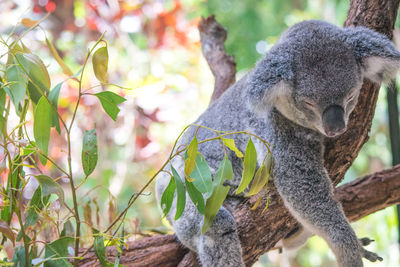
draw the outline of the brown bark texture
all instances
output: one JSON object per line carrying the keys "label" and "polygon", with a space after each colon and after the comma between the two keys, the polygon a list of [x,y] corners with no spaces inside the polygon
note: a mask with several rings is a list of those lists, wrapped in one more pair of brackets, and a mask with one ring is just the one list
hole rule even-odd
{"label": "brown bark texture", "polygon": [[[272,248],[281,239],[296,228],[297,223],[285,208],[281,199],[275,189],[271,188],[269,194],[270,203],[268,209],[262,213],[266,200],[265,198],[256,210],[250,210],[256,201],[257,196],[246,199],[233,209],[243,250],[243,255],[246,266],[251,266],[263,254]],[[363,85],[357,106],[351,116],[347,132],[336,139],[326,141],[325,164],[334,184],[338,184],[343,178],[345,173],[356,157],[362,146],[368,139],[368,133],[370,129],[379,90],[379,86],[366,80]],[[400,203],[400,164],[390,169],[372,174],[336,188],[335,195],[342,204],[346,214],[350,221],[354,221],[379,210]],[[140,239],[130,244],[124,251],[120,258],[120,263],[129,266],[198,266],[195,254],[181,245],[173,235],[159,235]],[[203,52],[215,77],[215,90],[211,101],[217,99],[235,80],[235,63],[232,57],[226,54],[224,44],[227,34],[223,27],[216,22],[213,16],[201,20],[199,27]],[[344,26],[365,26],[387,35],[391,38],[400,0],[351,0],[348,15]],[[101,266],[92,251],[80,262],[80,266]],[[110,261],[115,260],[115,248],[106,248]]]}

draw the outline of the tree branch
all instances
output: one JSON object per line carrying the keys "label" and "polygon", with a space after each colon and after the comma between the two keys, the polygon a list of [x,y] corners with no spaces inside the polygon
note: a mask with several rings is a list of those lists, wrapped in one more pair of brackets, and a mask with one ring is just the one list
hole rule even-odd
{"label": "tree branch", "polygon": [[[266,212],[262,213],[264,200],[256,210],[252,211],[250,207],[256,202],[257,196],[245,199],[235,207],[227,207],[232,210],[236,221],[246,266],[251,266],[263,254],[272,248],[276,243],[296,227],[297,223],[285,208],[281,199],[275,189],[271,188],[269,195],[271,202]],[[368,140],[368,136],[379,90],[379,86],[366,80],[361,91],[357,106],[351,115],[348,131],[336,139],[326,139],[325,165],[335,185],[343,179],[345,173],[355,159],[363,144]],[[400,164],[391,169],[380,172],[358,179],[353,182],[337,188],[335,192],[337,199],[342,202],[346,214],[351,221],[357,220],[378,210],[400,203]],[[130,244],[121,256],[120,263],[129,266],[198,266],[195,254],[179,244],[173,235],[144,238]],[[227,55],[223,45],[226,38],[226,31],[215,20],[213,16],[202,20],[199,26],[204,55],[207,60],[215,78],[215,88],[211,102],[218,98],[235,80],[235,63],[232,57]],[[392,32],[400,0],[352,0],[345,26],[356,25],[363,25],[392,37]],[[81,262],[82,266],[100,266],[92,252]],[[115,259],[115,248],[107,248],[110,261]]]}

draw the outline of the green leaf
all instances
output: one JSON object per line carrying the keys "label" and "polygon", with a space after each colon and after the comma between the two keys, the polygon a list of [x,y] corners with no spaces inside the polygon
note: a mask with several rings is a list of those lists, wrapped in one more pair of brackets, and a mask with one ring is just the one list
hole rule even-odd
{"label": "green leaf", "polygon": [[186,195],[185,188],[181,179],[181,178],[173,166],[171,164],[171,168],[174,180],[175,180],[177,195],[177,204],[175,218],[174,217],[175,220],[179,219],[183,212],[185,207],[186,201]]}
{"label": "green leaf", "polygon": [[49,196],[51,194],[55,194],[59,197],[60,203],[64,203],[64,193],[62,187],[55,181],[50,177],[45,175],[39,175],[35,177],[38,181],[41,188],[42,196],[43,197]]}
{"label": "green leaf", "polygon": [[[61,87],[63,83],[64,82],[60,82],[51,90],[48,96],[48,98],[52,104],[53,104],[57,111],[58,109],[58,100]],[[61,132],[59,120],[59,118],[54,109],[52,108],[51,107],[52,112],[51,127],[55,127],[58,133],[60,134]]]}
{"label": "green leaf", "polygon": [[204,234],[211,225],[220,208],[225,200],[230,188],[229,186],[224,186],[223,184],[225,180],[231,180],[233,176],[232,164],[225,154],[223,161],[222,160],[218,169],[215,175],[214,182],[214,189],[212,194],[210,198],[206,202],[203,226],[202,227],[202,233]]}
{"label": "green leaf", "polygon": [[205,205],[203,196],[200,191],[199,192],[193,184],[193,183],[185,179],[185,181],[186,189],[188,193],[190,198],[194,204],[197,208],[199,212],[199,213],[204,214],[205,209]]}
{"label": "green leaf", "polygon": [[253,180],[251,186],[249,190],[248,196],[257,195],[255,194],[259,193],[264,186],[268,181],[269,175],[268,171],[265,165],[263,164],[257,171]]}
{"label": "green leaf", "polygon": [[82,164],[85,175],[88,176],[93,172],[96,166],[98,158],[97,138],[96,134],[96,130],[95,128],[89,131],[85,131],[83,138],[82,157]]}
{"label": "green leaf", "polygon": [[14,66],[9,66],[6,70],[6,72],[5,77],[7,82],[7,86],[4,87],[4,89],[9,96],[14,105],[17,112],[20,110],[20,103],[25,96],[26,92],[26,83],[27,83],[24,77],[24,75],[20,67],[18,66],[12,65]]}
{"label": "green leaf", "polygon": [[37,222],[38,218],[38,213],[42,210],[44,206],[46,206],[50,197],[50,195],[47,196],[42,198],[41,190],[41,186],[39,186],[35,191],[33,195],[27,210],[28,214],[26,218],[25,225],[25,227],[31,226],[35,224]]}
{"label": "green leaf", "polygon": [[242,158],[243,156],[242,152],[237,148],[235,144],[235,140],[233,139],[226,138],[222,138],[222,140],[226,147],[227,146],[230,150],[234,151],[237,157]]}
{"label": "green leaf", "polygon": [[211,196],[213,189],[211,173],[208,165],[201,153],[197,153],[195,168],[194,169],[190,176],[194,179],[193,184],[201,193],[205,193],[207,195],[204,197],[208,198]]}
{"label": "green leaf", "polygon": [[[0,86],[0,117],[2,117],[5,109],[7,108],[5,106],[6,102],[6,93],[4,89]],[[1,82],[0,81],[0,85],[3,85]]]}
{"label": "green leaf", "polygon": [[[23,245],[15,247],[14,252],[13,258],[12,259],[13,264],[14,262],[14,267],[24,267],[26,266],[25,251],[25,247]],[[28,264],[30,262],[29,258],[28,260]]]}
{"label": "green leaf", "polygon": [[60,237],[66,237],[64,236],[74,237],[75,233],[74,227],[70,221],[69,219],[64,223],[62,233],[61,231]]}
{"label": "green leaf", "polygon": [[50,77],[46,67],[41,59],[37,56],[33,54],[21,53],[17,53],[16,57],[18,61],[23,67],[27,74],[29,78],[28,91],[33,102],[36,103],[44,93],[48,93],[51,85]]}
{"label": "green leaf", "polygon": [[[45,258],[44,267],[69,267],[73,265],[68,261],[67,257],[69,257],[68,250],[68,245],[75,240],[73,239],[75,238],[67,237],[61,237],[60,239],[56,240],[49,244],[45,244]],[[61,258],[62,259],[57,259],[57,258]]]}
{"label": "green leaf", "polygon": [[106,267],[113,266],[113,264],[109,262],[106,255],[106,251],[104,245],[103,237],[99,231],[93,228],[92,229],[94,233],[94,250],[96,255],[100,262],[103,267]]}
{"label": "green leaf", "polygon": [[161,200],[161,207],[163,211],[164,216],[166,216],[168,213],[172,205],[175,190],[176,186],[175,180],[172,176],[168,185],[165,189],[162,195]]}
{"label": "green leaf", "polygon": [[247,187],[253,178],[256,167],[257,161],[257,155],[256,150],[254,144],[251,139],[250,137],[246,148],[245,156],[244,157],[243,170],[241,182],[238,187],[236,193],[237,194],[238,194],[244,191]]}
{"label": "green leaf", "polygon": [[105,92],[96,93],[95,95],[100,101],[105,112],[115,121],[118,114],[120,110],[118,107],[118,105],[125,101],[126,101],[126,99],[112,92],[108,91],[103,91]]}
{"label": "green leaf", "polygon": [[11,240],[14,245],[15,243],[15,238],[14,233],[11,229],[7,223],[1,220],[0,221],[0,232],[6,237],[10,240]]}
{"label": "green leaf", "polygon": [[194,136],[194,137],[187,148],[187,157],[185,160],[185,166],[184,168],[185,178],[189,180],[190,181],[192,181],[192,179],[190,179],[190,175],[193,171],[195,166],[197,153],[198,147],[198,141],[196,136]]}
{"label": "green leaf", "polygon": [[[52,109],[49,103],[45,97],[41,97],[35,109],[34,114],[34,129],[33,129],[35,141],[37,146],[42,150],[46,156],[48,152],[48,146],[50,137],[50,133],[52,118]],[[43,157],[40,157],[40,160],[43,165],[46,165],[47,159]]]}
{"label": "green leaf", "polygon": [[108,51],[106,46],[105,46],[96,50],[96,51],[93,55],[93,59],[92,61],[93,65],[93,69],[96,77],[99,81],[103,83],[107,83],[107,79],[108,61]]}

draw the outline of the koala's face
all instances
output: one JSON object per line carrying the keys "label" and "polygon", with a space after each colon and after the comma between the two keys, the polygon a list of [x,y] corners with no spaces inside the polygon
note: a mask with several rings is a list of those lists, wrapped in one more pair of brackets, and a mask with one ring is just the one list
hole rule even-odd
{"label": "koala's face", "polygon": [[287,87],[287,91],[279,95],[275,105],[277,109],[287,117],[300,125],[316,130],[328,137],[334,137],[345,132],[350,115],[356,105],[362,83],[362,79],[361,70],[351,50],[339,43],[319,51],[312,50],[310,53],[302,53],[295,57],[292,63],[296,71],[292,80],[291,84]]}
{"label": "koala's face", "polygon": [[269,113],[269,109],[274,107],[289,119],[302,126],[318,131],[327,137],[334,137],[346,131],[349,116],[353,110],[357,102],[363,79],[366,78],[378,83],[392,79],[400,67],[400,53],[386,36],[362,27],[347,28],[343,29],[321,21],[304,21],[293,26],[286,31],[265,57],[261,60],[250,74],[248,80],[247,93],[249,107],[261,116]]}

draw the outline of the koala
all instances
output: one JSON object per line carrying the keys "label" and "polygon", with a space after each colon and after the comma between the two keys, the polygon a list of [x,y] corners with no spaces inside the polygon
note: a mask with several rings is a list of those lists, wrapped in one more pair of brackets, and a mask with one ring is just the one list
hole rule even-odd
{"label": "koala", "polygon": [[[394,77],[400,66],[400,54],[389,39],[383,35],[363,27],[340,28],[322,21],[304,21],[293,26],[287,30],[254,69],[233,85],[200,116],[195,123],[218,130],[229,131],[247,131],[255,134],[272,144],[271,149],[274,159],[273,182],[286,207],[301,225],[301,230],[282,242],[287,247],[299,246],[311,235],[316,234],[324,239],[336,256],[339,266],[344,267],[362,267],[362,257],[372,261],[381,260],[379,256],[361,247],[369,243],[369,239],[358,239],[347,219],[340,204],[334,197],[333,186],[324,165],[324,139],[336,137],[346,131],[349,117],[356,105],[364,78],[379,83]],[[228,196],[209,229],[205,234],[201,234],[202,216],[188,197],[184,212],[181,218],[174,220],[175,202],[167,216],[173,226],[180,241],[190,249],[196,252],[202,266],[244,266],[241,248],[234,218],[226,206],[233,206],[241,199],[234,192],[240,181],[243,168],[241,160],[233,152],[228,155],[232,163],[234,173],[230,191]],[[216,140],[199,144],[198,148],[205,158],[214,174],[224,155],[220,142]],[[156,179],[156,194],[159,201],[170,179],[169,175],[163,174]],[[266,149],[258,140],[252,138],[259,155],[257,166],[261,166]],[[171,163],[184,178],[184,157],[175,157]],[[245,150],[249,135],[234,135],[237,146],[241,151]],[[180,140],[178,144],[185,144],[193,138],[197,127],[192,126]],[[201,128],[197,132],[197,139],[202,140],[217,136],[211,131]]]}

